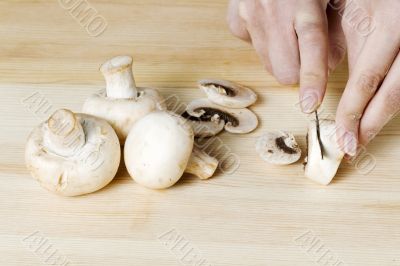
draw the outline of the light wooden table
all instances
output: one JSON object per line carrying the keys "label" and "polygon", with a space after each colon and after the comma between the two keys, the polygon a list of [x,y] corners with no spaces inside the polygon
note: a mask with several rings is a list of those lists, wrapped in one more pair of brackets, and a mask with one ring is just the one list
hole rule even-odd
{"label": "light wooden table", "polygon": [[[300,137],[302,147],[308,118],[300,113],[297,106],[297,87],[281,87],[271,76],[265,73],[251,47],[231,36],[225,23],[226,1],[204,0],[120,0],[116,1],[90,0],[90,5],[106,20],[108,27],[97,37],[92,37],[61,4],[68,1],[16,1],[2,0],[0,4],[0,197],[0,265],[46,265],[58,256],[70,265],[303,265],[324,265],[329,255],[340,265],[400,265],[400,118],[393,120],[367,149],[377,162],[372,172],[366,175],[360,165],[344,163],[335,181],[328,187],[319,186],[304,178],[301,163],[285,167],[276,167],[265,164],[255,153],[254,142],[266,130],[283,129],[291,131]],[[23,158],[25,140],[31,129],[49,115],[28,100],[34,97],[47,101],[49,111],[64,107],[79,111],[85,98],[105,86],[97,67],[104,61],[118,54],[132,54],[135,60],[134,69],[138,85],[159,87],[164,95],[176,94],[183,103],[204,95],[194,85],[199,78],[212,77],[233,80],[253,87],[261,97],[253,109],[259,116],[262,125],[254,132],[244,136],[221,134],[221,144],[240,157],[240,167],[232,174],[224,174],[220,171],[210,180],[202,181],[186,175],[179,184],[166,191],[150,191],[132,182],[123,166],[114,181],[102,191],[82,197],[70,198],[58,197],[42,189],[27,173]],[[332,75],[323,109],[325,113],[333,115],[347,77],[347,69],[343,66]]]}

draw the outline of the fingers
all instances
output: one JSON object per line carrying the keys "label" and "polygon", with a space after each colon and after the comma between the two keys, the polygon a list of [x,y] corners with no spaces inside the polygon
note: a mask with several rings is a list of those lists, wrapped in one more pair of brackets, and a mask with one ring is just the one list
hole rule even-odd
{"label": "fingers", "polygon": [[345,56],[346,50],[346,42],[344,33],[341,25],[342,21],[342,17],[337,10],[330,7],[329,6],[327,11],[328,21],[328,30],[329,44],[328,67],[329,71],[331,72],[341,63]]}
{"label": "fingers", "polygon": [[328,71],[328,29],[325,8],[320,1],[313,1],[309,4],[300,6],[296,17],[294,26],[298,36],[298,41],[300,53],[301,68],[300,71],[300,99],[302,110],[303,112],[308,113],[315,111],[322,102],[326,90]]}
{"label": "fingers", "polygon": [[397,55],[397,57],[378,92],[377,93],[368,105],[361,121],[359,135],[359,142],[366,146],[381,130],[400,110],[400,55]]}
{"label": "fingers", "polygon": [[342,129],[338,138],[339,145],[345,153],[352,156],[356,154],[359,123],[363,113],[368,103],[375,94],[376,91],[394,60],[398,52],[399,42],[392,37],[389,33],[375,31],[367,40],[355,64],[338,107],[336,119],[338,127]]}
{"label": "fingers", "polygon": [[289,27],[276,25],[267,34],[269,35],[268,40],[268,44],[267,46],[269,59],[272,67],[272,73],[281,84],[290,85],[296,84],[299,82],[300,66],[299,50],[296,36],[293,28]]}
{"label": "fingers", "polygon": [[246,28],[246,25],[242,18],[240,17],[239,12],[239,4],[242,0],[231,0],[229,3],[227,17],[228,25],[231,32],[237,37],[245,41],[249,42],[251,41],[250,36]]}

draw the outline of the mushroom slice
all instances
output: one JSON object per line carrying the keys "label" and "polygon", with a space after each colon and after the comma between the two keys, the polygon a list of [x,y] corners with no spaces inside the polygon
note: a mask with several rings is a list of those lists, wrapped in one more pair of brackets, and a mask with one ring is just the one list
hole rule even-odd
{"label": "mushroom slice", "polygon": [[248,133],[254,130],[258,125],[258,120],[256,115],[250,110],[246,108],[238,108],[232,109],[217,105],[205,98],[199,99],[193,101],[188,104],[186,111],[190,116],[196,117],[203,121],[210,121],[223,120],[225,123],[225,130],[231,133],[240,134]]}
{"label": "mushroom slice", "polygon": [[195,137],[205,138],[214,136],[221,132],[224,128],[225,124],[224,120],[219,119],[218,116],[215,116],[210,118],[204,117],[200,117],[192,116],[185,111],[181,116],[186,119],[189,124],[191,125],[194,132]]}
{"label": "mushroom slice", "polygon": [[184,172],[190,173],[195,175],[202,179],[207,179],[211,177],[217,169],[218,161],[214,158],[194,148],[194,137],[193,130],[181,116],[169,112],[155,111],[139,120],[132,128],[129,134],[125,145],[124,154],[125,164],[130,175],[136,182],[148,188],[155,189],[162,189],[167,188],[175,184],[182,176]]}
{"label": "mushroom slice", "polygon": [[83,106],[83,112],[92,115],[102,118],[108,121],[116,132],[122,145],[123,145],[128,134],[134,123],[149,113],[158,110],[166,110],[165,102],[160,94],[156,89],[150,88],[141,88],[136,86],[132,70],[132,65],[133,59],[129,56],[117,56],[104,63],[100,69],[106,81],[106,91],[105,95],[92,95],[86,100]]}
{"label": "mushroom slice", "polygon": [[256,144],[256,150],[260,157],[265,161],[271,164],[282,165],[286,165],[291,164],[299,160],[301,156],[301,150],[298,145],[293,134],[285,132],[267,132],[259,138]]}
{"label": "mushroom slice", "polygon": [[245,108],[255,103],[257,99],[257,95],[250,89],[239,84],[228,81],[222,80],[209,79],[205,79],[198,82],[199,87],[207,94],[208,99],[214,103],[225,107],[232,108]]}
{"label": "mushroom slice", "polygon": [[104,187],[113,179],[117,172],[119,166],[121,153],[120,145],[116,133],[112,128],[105,120],[84,114],[75,114],[68,110],[60,109],[53,114],[47,121],[41,124],[33,130],[28,139],[25,151],[25,159],[27,167],[33,177],[39,182],[42,187],[57,194],[65,196],[78,196],[96,191]]}
{"label": "mushroom slice", "polygon": [[310,122],[308,130],[307,142],[308,144],[308,155],[305,162],[305,176],[314,181],[327,186],[332,180],[336,174],[344,155],[337,143],[336,134],[336,128],[335,121],[331,120],[319,120]]}

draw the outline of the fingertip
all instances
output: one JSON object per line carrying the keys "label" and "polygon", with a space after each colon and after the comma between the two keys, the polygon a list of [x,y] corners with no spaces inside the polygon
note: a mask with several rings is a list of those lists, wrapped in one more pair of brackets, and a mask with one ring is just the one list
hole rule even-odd
{"label": "fingertip", "polygon": [[309,114],[316,111],[320,105],[322,101],[321,97],[319,95],[316,91],[317,90],[309,89],[307,90],[301,90],[300,97],[300,106],[303,113]]}

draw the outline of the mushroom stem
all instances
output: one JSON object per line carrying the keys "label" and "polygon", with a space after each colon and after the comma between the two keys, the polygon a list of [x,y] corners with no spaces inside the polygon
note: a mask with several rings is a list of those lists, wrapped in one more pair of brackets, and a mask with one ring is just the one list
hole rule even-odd
{"label": "mushroom stem", "polygon": [[76,153],[79,149],[83,147],[85,143],[85,133],[80,122],[76,117],[75,114],[68,110],[64,109],[58,110],[50,117],[46,123],[48,128],[47,132],[47,138],[44,140],[47,145],[52,151],[61,156],[70,156]]}
{"label": "mushroom stem", "polygon": [[190,158],[186,168],[184,172],[192,174],[202,179],[208,179],[213,175],[216,170],[218,166],[218,160],[215,158],[210,156],[201,150],[195,147],[194,147]]}
{"label": "mushroom stem", "polygon": [[132,69],[132,65],[133,59],[129,56],[119,56],[113,58],[102,65],[100,69],[106,81],[106,89],[107,97],[121,99],[136,99],[138,93],[133,75]]}

